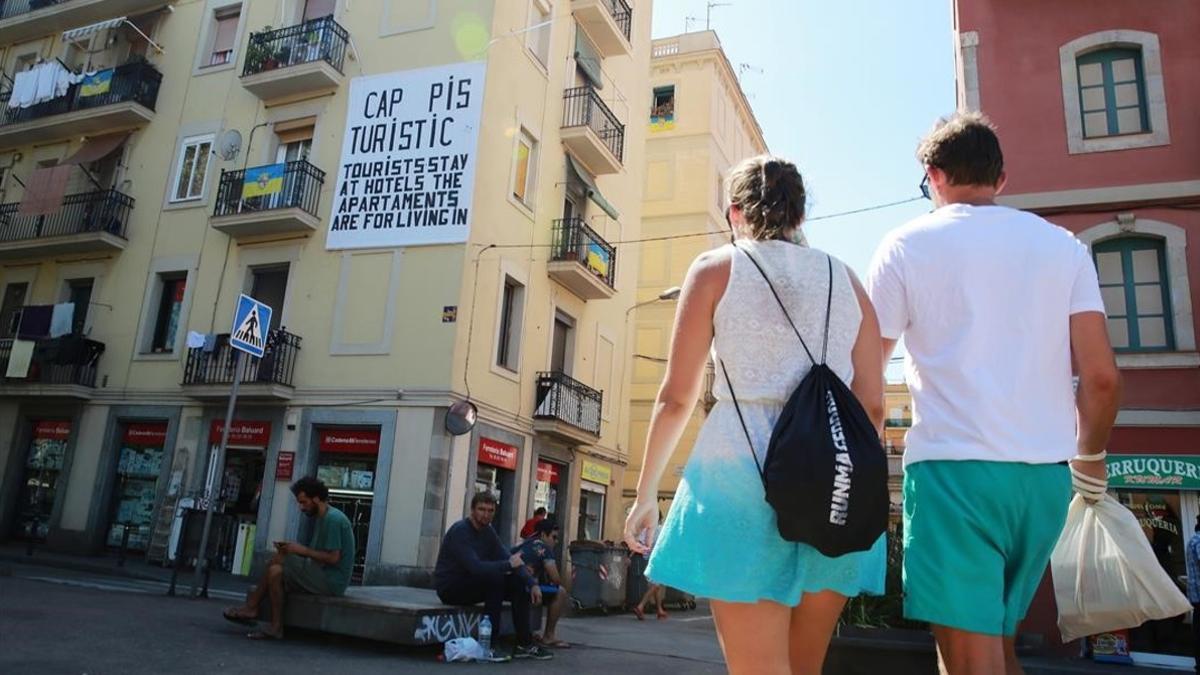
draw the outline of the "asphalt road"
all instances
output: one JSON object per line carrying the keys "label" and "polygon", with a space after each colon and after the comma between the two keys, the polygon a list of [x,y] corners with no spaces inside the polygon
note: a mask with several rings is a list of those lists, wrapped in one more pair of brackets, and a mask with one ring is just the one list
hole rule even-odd
{"label": "asphalt road", "polygon": [[310,672],[370,674],[471,672],[482,669],[519,673],[551,672],[640,674],[670,672],[694,674],[724,673],[710,617],[704,607],[692,612],[677,612],[666,622],[638,622],[628,614],[565,619],[560,634],[576,644],[572,649],[556,651],[554,660],[541,662],[519,661],[503,664],[439,664],[436,649],[412,649],[310,633],[291,632],[283,642],[258,642],[245,639],[245,630],[220,618],[220,611],[229,601],[165,597],[161,584],[34,567],[0,564],[0,674],[19,675],[170,673],[287,673]]}

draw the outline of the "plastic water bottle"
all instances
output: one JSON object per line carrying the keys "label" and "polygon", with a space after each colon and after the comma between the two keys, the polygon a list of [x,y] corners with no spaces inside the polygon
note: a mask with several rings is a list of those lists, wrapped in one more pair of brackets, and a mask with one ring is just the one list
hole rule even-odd
{"label": "plastic water bottle", "polygon": [[491,642],[493,628],[489,616],[485,614],[480,622],[478,629],[478,641],[482,649],[485,659],[492,657]]}

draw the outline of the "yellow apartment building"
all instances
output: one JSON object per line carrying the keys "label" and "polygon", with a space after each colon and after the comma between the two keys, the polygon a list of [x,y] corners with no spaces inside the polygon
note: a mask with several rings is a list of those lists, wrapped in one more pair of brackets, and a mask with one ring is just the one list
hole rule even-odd
{"label": "yellow apartment building", "polygon": [[906,383],[901,382],[888,382],[885,386],[885,408],[884,443],[889,462],[889,492],[893,517],[898,518],[902,511],[902,494],[903,472],[902,456],[906,446],[906,433],[912,425],[912,401],[910,392]]}
{"label": "yellow apartment building", "polygon": [[[638,247],[613,245],[640,236],[649,85],[651,3],[622,0],[261,0],[13,0],[0,7],[0,528],[0,539],[34,539],[58,550],[96,552],[119,545],[163,561],[179,536],[178,510],[219,485],[215,529],[221,567],[247,574],[276,540],[295,538],[303,527],[287,484],[306,473],[324,478],[358,532],[357,577],[371,584],[427,580],[445,528],[464,515],[472,492],[489,489],[501,496],[497,530],[510,541],[536,506],[546,506],[564,527],[565,540],[617,538],[623,514],[616,498],[627,463],[626,310],[637,296]],[[264,357],[248,362],[223,464],[213,463],[237,362],[228,340],[240,294],[264,300],[274,312],[248,333],[265,347]],[[465,435],[448,433],[447,410],[465,400],[477,407],[477,424]],[[706,166],[710,186],[723,162]],[[693,122],[681,114],[678,141]]]}
{"label": "yellow apartment building", "polygon": [[[675,310],[669,290],[682,284],[690,263],[702,252],[729,242],[729,231],[725,221],[723,177],[740,159],[767,152],[766,142],[754,114],[715,32],[706,31],[653,40],[649,87],[652,95],[645,156],[645,178],[641,231],[643,238],[679,237],[643,244],[637,282],[637,304],[630,321],[634,332],[628,441],[629,459],[624,486],[625,508],[632,504],[645,447],[645,439],[656,393],[664,375]],[[659,488],[664,514],[673,496],[695,436],[712,402],[712,364],[706,372],[706,387]]]}

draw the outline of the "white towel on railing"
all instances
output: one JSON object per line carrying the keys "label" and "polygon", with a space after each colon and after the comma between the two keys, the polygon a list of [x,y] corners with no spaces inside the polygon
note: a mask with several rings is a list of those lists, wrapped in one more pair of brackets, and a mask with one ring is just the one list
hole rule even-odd
{"label": "white towel on railing", "polygon": [[37,82],[37,71],[32,69],[15,73],[13,80],[13,86],[8,105],[9,108],[26,108],[32,105],[36,94]]}

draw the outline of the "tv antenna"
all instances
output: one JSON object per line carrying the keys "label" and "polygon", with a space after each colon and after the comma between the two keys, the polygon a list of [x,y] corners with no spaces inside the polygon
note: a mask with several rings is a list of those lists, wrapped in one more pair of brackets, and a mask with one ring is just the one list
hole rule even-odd
{"label": "tv antenna", "polygon": [[706,30],[711,30],[711,13],[713,8],[727,6],[731,6],[733,3],[725,2],[715,2],[709,1],[706,5]]}

